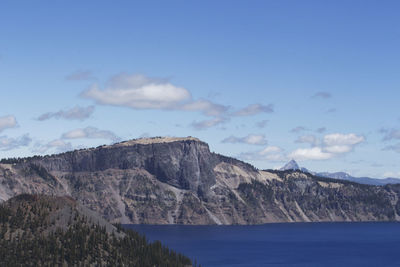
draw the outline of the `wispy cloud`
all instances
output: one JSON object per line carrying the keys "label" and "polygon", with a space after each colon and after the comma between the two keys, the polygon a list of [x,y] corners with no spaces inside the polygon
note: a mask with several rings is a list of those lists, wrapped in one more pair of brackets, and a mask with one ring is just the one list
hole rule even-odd
{"label": "wispy cloud", "polygon": [[6,129],[13,128],[17,127],[17,122],[15,117],[11,115],[6,116],[0,117],[0,132],[4,131]]}
{"label": "wispy cloud", "polygon": [[331,93],[325,91],[321,91],[316,93],[311,97],[313,98],[328,99],[332,97]]}
{"label": "wispy cloud", "polygon": [[256,123],[256,125],[257,127],[261,129],[266,127],[269,122],[269,120],[263,120]]}
{"label": "wispy cloud", "polygon": [[160,110],[181,111],[198,112],[208,117],[213,117],[199,122],[195,121],[191,125],[196,129],[204,129],[216,126],[224,123],[234,116],[251,116],[263,113],[271,113],[275,110],[272,104],[265,105],[261,104],[251,104],[244,108],[235,111],[232,107],[214,102],[206,99],[193,99],[190,91],[183,87],[174,85],[167,79],[149,77],[139,74],[129,74],[123,73],[113,76],[102,89],[96,83],[86,90],[81,93],[81,97],[93,100],[96,104],[103,105],[108,105],[132,108],[133,109],[147,109]]}
{"label": "wispy cloud", "polygon": [[285,151],[281,148],[277,146],[268,146],[264,148],[264,149],[256,151],[246,152],[241,153],[238,157],[243,160],[258,161],[264,161],[281,162],[286,160],[286,156],[282,153]]}
{"label": "wispy cloud", "polygon": [[232,136],[228,137],[223,140],[222,139],[222,143],[241,143],[255,145],[265,145],[268,143],[265,137],[265,135],[259,134],[261,135],[254,134],[250,134],[244,137],[238,137]]}
{"label": "wispy cloud", "polygon": [[35,144],[32,151],[35,153],[41,153],[39,154],[45,153],[50,150],[53,150],[54,148],[54,152],[59,153],[60,153],[72,150],[73,148],[72,144],[71,143],[61,139],[57,139],[46,143],[38,142]]}
{"label": "wispy cloud", "polygon": [[317,129],[316,130],[317,133],[322,133],[326,132],[327,128],[326,130],[326,127],[321,127]]}
{"label": "wispy cloud", "polygon": [[400,130],[398,129],[393,128],[389,129],[385,128],[383,128],[379,131],[384,135],[383,140],[385,141],[396,140],[400,140]]}
{"label": "wispy cloud", "polygon": [[97,128],[93,127],[88,127],[84,128],[81,128],[72,130],[63,134],[61,138],[64,139],[105,139],[113,141],[119,141],[120,139],[119,137],[112,132],[107,130],[101,130]]}
{"label": "wispy cloud", "polygon": [[207,100],[202,99],[200,100],[192,101],[192,102],[185,104],[180,107],[181,110],[190,111],[199,111],[203,113],[204,115],[209,116],[214,116],[218,117],[221,116],[227,112],[229,108],[230,107],[218,104],[217,104]]}
{"label": "wispy cloud", "polygon": [[296,127],[291,129],[290,132],[293,133],[298,133],[308,130],[306,127],[302,126],[298,126]]}
{"label": "wispy cloud", "polygon": [[272,104],[265,105],[261,104],[251,104],[246,107],[239,110],[233,113],[233,116],[250,116],[262,113],[273,113],[274,111],[274,105]]}
{"label": "wispy cloud", "polygon": [[29,134],[25,134],[25,135],[16,138],[12,138],[5,136],[0,136],[0,150],[2,151],[6,151],[20,148],[21,147],[27,146],[31,143],[32,139],[29,136]]}
{"label": "wispy cloud", "polygon": [[66,110],[61,110],[57,112],[48,112],[43,114],[38,117],[38,120],[41,121],[48,120],[52,118],[58,119],[75,120],[84,120],[90,117],[93,113],[96,107],[92,106],[84,107],[76,106],[76,107]]}
{"label": "wispy cloud", "polygon": [[220,125],[221,125],[229,121],[229,119],[220,117],[219,117],[211,119],[200,121],[199,122],[195,121],[191,124],[191,126],[198,130],[205,130],[205,129]]}
{"label": "wispy cloud", "polygon": [[396,144],[387,146],[382,149],[384,150],[393,151],[399,153],[400,153],[400,143],[398,143]]}

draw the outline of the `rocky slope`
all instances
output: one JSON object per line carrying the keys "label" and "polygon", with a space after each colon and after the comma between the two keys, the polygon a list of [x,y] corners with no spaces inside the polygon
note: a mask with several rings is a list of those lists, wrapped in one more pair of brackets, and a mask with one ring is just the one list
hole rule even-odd
{"label": "rocky slope", "polygon": [[317,177],[299,170],[275,171],[271,170],[261,171],[241,161],[210,152],[207,144],[195,138],[154,138],[133,140],[109,146],[74,151],[51,156],[4,160],[0,166],[0,199],[5,200],[19,193],[38,193],[70,196],[89,208],[102,214],[104,218],[113,222],[160,224],[256,224],[272,222],[345,221],[388,221],[399,220],[400,205],[399,198],[400,186],[392,185],[383,187],[362,185],[345,181]]}

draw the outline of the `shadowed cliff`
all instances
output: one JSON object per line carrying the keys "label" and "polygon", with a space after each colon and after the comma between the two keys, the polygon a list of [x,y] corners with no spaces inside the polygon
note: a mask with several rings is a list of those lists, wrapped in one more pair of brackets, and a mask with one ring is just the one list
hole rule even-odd
{"label": "shadowed cliff", "polygon": [[159,137],[126,141],[114,145],[78,150],[50,156],[3,160],[0,166],[0,199],[5,200],[19,193],[35,193],[71,196],[87,207],[102,214],[104,218],[113,222],[161,224],[256,224],[272,222],[344,221],[390,221],[399,220],[399,186],[394,185],[382,187],[363,185],[344,181],[318,177],[299,171],[261,171],[239,160],[210,152],[207,144],[193,137],[183,138],[165,138]]}

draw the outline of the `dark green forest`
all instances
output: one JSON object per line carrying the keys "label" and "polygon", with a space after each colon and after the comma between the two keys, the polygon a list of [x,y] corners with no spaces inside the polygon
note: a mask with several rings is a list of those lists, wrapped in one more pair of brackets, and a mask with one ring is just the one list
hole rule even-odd
{"label": "dark green forest", "polygon": [[190,259],[163,246],[160,242],[149,243],[145,237],[131,230],[127,230],[118,225],[111,231],[103,225],[92,223],[88,217],[79,213],[72,199],[42,196],[20,195],[0,205],[0,266],[172,266],[193,266]]}

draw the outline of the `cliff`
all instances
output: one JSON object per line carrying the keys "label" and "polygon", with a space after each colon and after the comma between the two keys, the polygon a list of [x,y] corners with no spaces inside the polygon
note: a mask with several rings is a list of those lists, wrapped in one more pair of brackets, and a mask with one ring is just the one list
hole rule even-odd
{"label": "cliff", "polygon": [[399,198],[400,186],[393,185],[382,187],[365,185],[339,180],[318,177],[297,170],[277,171],[261,171],[248,164],[238,160],[210,152],[207,144],[195,138],[152,138],[132,140],[108,146],[79,150],[51,156],[4,160],[0,167],[0,198],[4,200],[21,193],[35,193],[71,196],[89,209],[99,212],[106,219],[113,222],[160,224],[256,224],[272,222],[345,221],[392,221],[399,220],[400,205]]}

